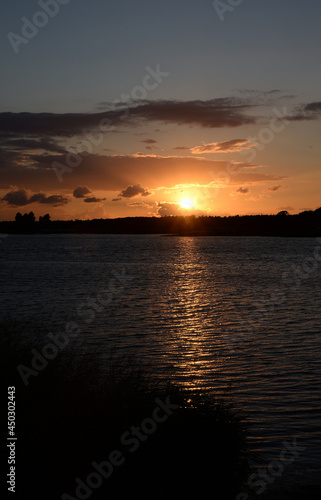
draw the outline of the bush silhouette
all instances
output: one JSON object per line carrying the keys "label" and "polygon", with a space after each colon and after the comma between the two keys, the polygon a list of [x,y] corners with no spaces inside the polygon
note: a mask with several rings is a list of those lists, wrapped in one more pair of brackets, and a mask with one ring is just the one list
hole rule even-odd
{"label": "bush silhouette", "polygon": [[[173,383],[153,376],[150,367],[141,364],[132,356],[120,356],[112,353],[110,358],[99,364],[95,352],[73,358],[71,353],[61,354],[24,387],[17,373],[16,366],[21,363],[28,364],[32,343],[15,344],[16,330],[21,334],[21,325],[8,321],[2,322],[3,344],[1,365],[12,385],[16,384],[19,402],[17,428],[19,439],[19,469],[16,498],[50,499],[60,499],[65,492],[75,498],[77,476],[85,481],[89,473],[93,471],[92,462],[104,462],[113,450],[119,450],[125,458],[124,464],[116,468],[111,476],[90,496],[94,499],[104,499],[111,495],[138,495],[143,498],[159,493],[173,498],[186,493],[206,496],[209,486],[213,495],[223,490],[225,499],[234,499],[248,475],[248,458],[246,442],[246,429],[244,419],[225,403],[208,397],[188,393]],[[150,418],[159,400],[164,402],[168,399],[179,407],[162,423],[157,424],[157,428],[133,453],[121,441],[121,436],[133,426],[139,426],[145,418]],[[32,324],[24,328],[25,338],[32,337]]]}

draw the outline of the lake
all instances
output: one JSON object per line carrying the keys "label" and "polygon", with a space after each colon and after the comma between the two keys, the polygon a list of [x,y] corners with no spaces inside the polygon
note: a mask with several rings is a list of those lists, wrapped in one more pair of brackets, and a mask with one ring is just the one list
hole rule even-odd
{"label": "lake", "polygon": [[1,311],[21,321],[31,320],[42,325],[35,335],[34,346],[46,345],[48,332],[57,333],[65,329],[66,322],[75,321],[82,331],[70,344],[70,355],[77,355],[77,348],[83,352],[95,350],[103,357],[112,347],[118,354],[131,350],[137,359],[151,362],[156,372],[171,377],[189,389],[228,397],[249,416],[251,446],[267,460],[278,459],[284,441],[292,442],[295,437],[298,445],[305,448],[290,469],[297,474],[321,474],[320,450],[321,384],[321,256],[318,240],[310,238],[216,237],[170,237],[158,235],[10,235],[0,243],[1,275]]}

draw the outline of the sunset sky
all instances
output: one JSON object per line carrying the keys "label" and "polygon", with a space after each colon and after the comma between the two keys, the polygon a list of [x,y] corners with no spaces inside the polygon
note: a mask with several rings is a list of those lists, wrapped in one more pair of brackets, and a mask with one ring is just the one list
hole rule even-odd
{"label": "sunset sky", "polygon": [[17,212],[34,212],[37,218],[49,212],[52,219],[87,219],[111,217],[168,215],[222,215],[275,213],[284,210],[294,213],[321,207],[321,140],[321,64],[321,2],[317,0],[225,0],[221,2],[188,0],[110,0],[43,0],[2,0],[0,8],[1,47],[0,156],[0,220],[12,220]]}

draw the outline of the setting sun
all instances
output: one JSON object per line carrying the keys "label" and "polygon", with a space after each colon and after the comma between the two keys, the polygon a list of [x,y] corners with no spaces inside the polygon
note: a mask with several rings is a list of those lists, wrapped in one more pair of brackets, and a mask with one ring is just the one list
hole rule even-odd
{"label": "setting sun", "polygon": [[195,208],[194,207],[194,205],[192,200],[190,199],[183,199],[180,203],[179,201],[180,206],[185,209]]}

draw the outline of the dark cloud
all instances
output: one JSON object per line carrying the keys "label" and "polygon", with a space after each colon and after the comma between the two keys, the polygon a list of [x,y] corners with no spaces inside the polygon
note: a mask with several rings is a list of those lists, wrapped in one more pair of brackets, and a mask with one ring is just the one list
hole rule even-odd
{"label": "dark cloud", "polygon": [[308,104],[304,107],[304,111],[309,112],[321,112],[321,102],[313,102]]}
{"label": "dark cloud", "polygon": [[87,203],[96,203],[101,202],[106,200],[106,198],[98,198],[94,196],[90,197],[88,197],[84,199],[84,202]]}
{"label": "dark cloud", "polygon": [[96,203],[107,200],[105,199],[107,198],[97,198],[95,195],[94,197],[92,192],[88,187],[84,186],[80,186],[73,191],[73,195],[75,198],[82,199],[86,203]]}
{"label": "dark cloud", "polygon": [[134,184],[136,185],[131,185],[129,186],[119,194],[120,197],[127,198],[132,198],[139,195],[144,196],[149,196],[151,193],[146,189],[139,184]]}
{"label": "dark cloud", "polygon": [[[50,204],[55,206],[55,207],[63,205],[69,203],[70,199],[69,197],[65,197],[62,195],[57,195],[45,196],[47,195],[41,193],[39,197],[39,195],[33,195],[30,200],[30,202],[32,202],[37,201],[38,203],[45,204]],[[37,200],[35,200],[35,196],[37,196]]]}
{"label": "dark cloud", "polygon": [[275,186],[268,188],[268,190],[273,192],[278,191],[282,186],[280,185],[276,185],[278,186]]}
{"label": "dark cloud", "polygon": [[62,195],[52,195],[48,196],[43,193],[36,193],[32,194],[28,191],[24,189],[16,189],[7,193],[1,200],[2,201],[7,202],[8,206],[17,207],[28,205],[33,203],[48,204],[55,206],[55,207],[67,204],[70,200],[69,198]]}
{"label": "dark cloud", "polygon": [[43,139],[32,139],[20,138],[16,138],[5,141],[5,148],[13,150],[42,150],[64,154],[67,153],[66,149],[61,147],[56,141]]}
{"label": "dark cloud", "polygon": [[248,194],[250,190],[248,189],[250,188],[246,188],[240,187],[241,188],[237,189],[237,193],[238,192],[242,194]]}
{"label": "dark cloud", "polygon": [[299,107],[298,107],[295,113],[296,114],[290,114],[292,115],[285,117],[289,120],[296,121],[313,120],[316,120],[321,118],[321,102],[312,102]]}
{"label": "dark cloud", "polygon": [[20,152],[13,150],[8,150],[1,148],[0,149],[0,169],[3,169],[2,170],[6,168],[10,169],[10,167],[14,167],[16,165],[21,164],[26,156]]}
{"label": "dark cloud", "polygon": [[[129,125],[137,125],[142,122],[160,122],[181,125],[194,125],[209,128],[234,127],[257,123],[260,118],[252,112],[258,110],[262,104],[262,94],[276,100],[282,97],[273,95],[278,91],[271,91],[264,93],[246,91],[241,97],[230,97],[201,100],[180,101],[176,100],[148,100],[132,101],[114,106],[109,105],[103,112],[89,113],[68,113],[64,114],[44,113],[20,113],[4,112],[0,113],[0,137],[8,139],[11,143],[11,147],[20,148],[45,149],[52,152],[62,152],[63,148],[56,143],[57,138],[67,138],[75,136],[83,136],[89,133],[117,132],[119,128]],[[312,102],[302,106],[297,111],[296,115],[292,115],[290,119],[310,119],[319,115],[321,102]],[[155,144],[156,140],[149,138],[142,142],[149,144]],[[288,98],[292,96],[282,96]]]}
{"label": "dark cloud", "polygon": [[84,131],[99,130],[103,122],[105,127],[116,126],[121,126],[141,120],[190,125],[198,125],[204,127],[236,127],[241,125],[255,123],[256,119],[247,113],[254,105],[239,99],[231,97],[208,100],[184,101],[167,100],[153,101],[140,101],[139,105],[132,102],[122,108],[113,109],[98,113],[73,113],[65,114],[43,113],[16,113],[8,112],[0,113],[0,133],[6,136],[13,134],[20,136],[27,135],[31,137],[71,137],[77,135],[83,135]]}
{"label": "dark cloud", "polygon": [[88,187],[84,186],[80,186],[73,191],[73,196],[76,198],[85,198],[87,194],[88,195],[91,194],[91,190]]}
{"label": "dark cloud", "polygon": [[118,123],[122,114],[120,111],[110,111],[106,113],[85,114],[83,113],[75,114],[31,113],[14,113],[8,112],[0,113],[0,133],[3,134],[13,133],[22,136],[27,135],[30,137],[71,137],[75,135],[82,135],[85,130],[91,130],[98,129],[101,123],[104,123],[106,128],[113,122]]}
{"label": "dark cloud", "polygon": [[256,118],[247,114],[252,105],[236,98],[220,98],[204,101],[198,100],[194,101],[146,101],[138,105],[130,110],[130,116],[149,121],[161,121],[167,123],[173,123],[183,125],[198,125],[202,127],[214,128],[221,127],[236,127],[241,125],[255,123]]}
{"label": "dark cloud", "polygon": [[153,144],[157,143],[157,141],[152,139],[148,139],[144,140],[140,141],[140,142],[148,144]]}
{"label": "dark cloud", "polygon": [[6,194],[1,200],[1,201],[5,201],[11,206],[24,206],[28,204],[29,204],[29,197],[27,191],[23,189],[18,190],[12,191]]}

